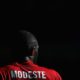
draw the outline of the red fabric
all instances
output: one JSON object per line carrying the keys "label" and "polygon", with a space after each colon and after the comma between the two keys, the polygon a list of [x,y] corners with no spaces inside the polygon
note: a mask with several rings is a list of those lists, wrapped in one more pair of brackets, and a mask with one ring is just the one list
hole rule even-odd
{"label": "red fabric", "polygon": [[29,61],[25,62],[23,64],[15,63],[11,65],[6,66],[2,68],[0,68],[0,80],[29,80],[29,78],[24,78],[26,79],[22,78],[12,78],[11,73],[11,71],[16,71],[14,70],[19,71],[26,71],[24,72],[31,71],[45,71],[46,76],[45,74],[46,78],[47,79],[39,79],[41,78],[33,79],[34,80],[62,80],[59,74],[54,70],[48,69],[43,67],[39,67],[38,65],[32,63],[32,61]]}

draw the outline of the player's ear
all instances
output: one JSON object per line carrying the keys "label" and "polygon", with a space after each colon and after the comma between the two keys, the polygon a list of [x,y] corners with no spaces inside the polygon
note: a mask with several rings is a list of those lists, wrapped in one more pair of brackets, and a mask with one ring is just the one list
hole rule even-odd
{"label": "player's ear", "polygon": [[32,49],[32,55],[35,56],[35,49]]}

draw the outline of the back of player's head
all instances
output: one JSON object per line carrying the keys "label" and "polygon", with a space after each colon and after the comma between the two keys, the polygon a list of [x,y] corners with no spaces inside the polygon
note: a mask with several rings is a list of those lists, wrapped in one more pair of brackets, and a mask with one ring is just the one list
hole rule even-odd
{"label": "back of player's head", "polygon": [[16,33],[16,35],[15,39],[16,37],[15,42],[15,48],[17,52],[18,50],[18,55],[29,56],[33,55],[33,51],[37,52],[38,50],[38,44],[37,40],[33,34],[25,30],[21,30]]}

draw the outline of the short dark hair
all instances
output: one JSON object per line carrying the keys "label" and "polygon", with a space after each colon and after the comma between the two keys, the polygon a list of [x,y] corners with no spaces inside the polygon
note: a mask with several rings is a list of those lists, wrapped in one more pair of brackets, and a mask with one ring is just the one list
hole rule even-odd
{"label": "short dark hair", "polygon": [[29,51],[30,51],[34,48],[35,42],[33,45],[32,39],[36,40],[37,43],[37,40],[34,35],[30,32],[26,30],[20,30],[16,32],[17,33],[13,35],[16,35],[12,38],[14,38],[14,42],[13,40],[15,47],[14,48],[17,53],[19,53],[20,56],[20,52],[23,56],[24,55],[23,53],[27,52],[27,54],[25,54],[25,55],[29,56],[33,54],[29,53]]}

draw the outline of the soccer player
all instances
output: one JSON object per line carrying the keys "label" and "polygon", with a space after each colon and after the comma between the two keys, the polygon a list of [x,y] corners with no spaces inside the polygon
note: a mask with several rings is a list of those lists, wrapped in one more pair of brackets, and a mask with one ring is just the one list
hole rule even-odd
{"label": "soccer player", "polygon": [[34,35],[31,33],[25,30],[19,30],[21,31],[14,32],[12,36],[11,35],[11,40],[12,40],[10,45],[15,45],[15,47],[13,47],[13,52],[10,54],[12,55],[14,59],[13,59],[12,63],[11,63],[0,68],[0,80],[62,80],[60,75],[59,74],[59,73],[54,70],[43,67],[38,66],[36,63],[36,62],[38,55],[38,49],[39,47],[38,42]]}

